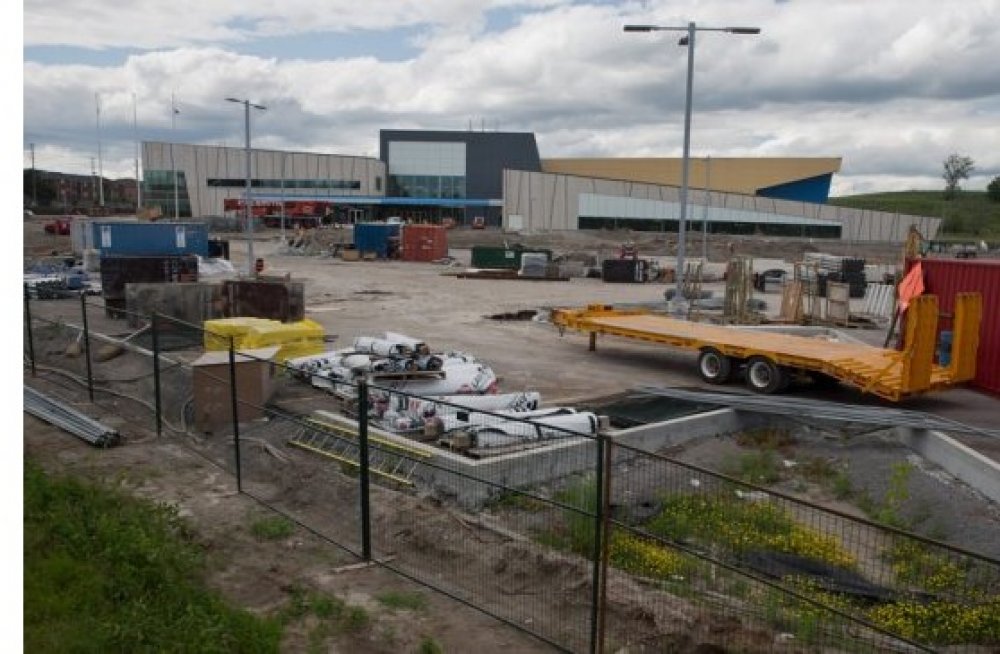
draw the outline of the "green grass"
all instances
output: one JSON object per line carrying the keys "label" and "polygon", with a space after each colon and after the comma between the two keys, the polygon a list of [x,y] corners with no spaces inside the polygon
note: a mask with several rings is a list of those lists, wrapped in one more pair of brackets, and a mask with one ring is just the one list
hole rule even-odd
{"label": "green grass", "polygon": [[409,593],[392,591],[377,595],[376,598],[380,603],[388,608],[394,609],[411,610],[416,611],[425,609],[427,604],[426,600],[423,595],[416,593]]}
{"label": "green grass", "polygon": [[96,485],[68,477],[50,477],[36,465],[26,461],[24,471],[24,650],[32,652],[277,652],[283,629],[279,620],[261,618],[231,606],[204,585],[204,562],[201,550],[174,508],[137,499],[110,485]]}
{"label": "green grass", "polygon": [[942,181],[942,191],[911,191],[869,194],[829,198],[830,205],[914,215],[944,218],[940,237],[965,237],[974,236],[988,240],[995,239],[1000,240],[1000,203],[990,201],[985,192],[973,191],[960,191],[953,200],[945,200]]}
{"label": "green grass", "polygon": [[445,654],[443,649],[432,637],[424,637],[421,642],[417,650],[418,654]]}
{"label": "green grass", "polygon": [[287,519],[281,516],[269,516],[256,520],[251,525],[251,533],[260,540],[278,540],[289,537],[294,531],[294,523]]}

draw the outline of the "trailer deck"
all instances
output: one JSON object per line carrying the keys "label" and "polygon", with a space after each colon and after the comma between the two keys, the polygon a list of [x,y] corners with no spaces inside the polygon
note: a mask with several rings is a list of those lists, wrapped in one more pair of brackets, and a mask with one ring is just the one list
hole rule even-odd
{"label": "trailer deck", "polygon": [[936,296],[924,296],[913,299],[907,311],[903,349],[895,350],[786,334],[763,332],[682,320],[644,310],[618,310],[608,305],[589,305],[584,309],[557,309],[552,312],[552,322],[562,330],[567,329],[590,333],[590,349],[595,350],[598,333],[699,351],[699,372],[706,382],[725,383],[741,368],[745,367],[748,386],[756,392],[771,393],[782,391],[796,373],[819,374],[892,401],[898,401],[907,396],[960,384],[974,378],[983,299],[979,293],[967,293],[956,296],[953,344],[950,364],[946,367],[935,364],[938,312]]}

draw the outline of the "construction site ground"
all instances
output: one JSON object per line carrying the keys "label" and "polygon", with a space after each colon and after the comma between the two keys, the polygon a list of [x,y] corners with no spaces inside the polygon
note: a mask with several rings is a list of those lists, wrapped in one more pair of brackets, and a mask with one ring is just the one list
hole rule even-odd
{"label": "construction site ground", "polygon": [[[642,384],[709,388],[696,376],[695,354],[611,338],[598,338],[596,352],[588,352],[586,335],[559,333],[544,321],[496,319],[523,311],[595,303],[662,303],[667,284],[607,284],[598,279],[575,278],[565,283],[459,279],[453,274],[468,265],[471,244],[515,242],[567,252],[610,256],[622,239],[612,234],[574,234],[528,238],[487,231],[457,230],[450,233],[452,264],[369,261],[346,262],[332,256],[288,254],[275,229],[266,231],[254,242],[254,256],[265,259],[265,274],[284,275],[305,282],[306,315],[338,337],[333,347],[348,346],[355,336],[395,331],[423,339],[435,348],[469,351],[493,367],[503,391],[537,390],[549,406],[620,393]],[[155,438],[147,409],[124,401],[113,411],[104,403],[94,416],[118,423],[132,414],[140,425],[122,447],[99,451],[51,426],[24,416],[24,454],[46,467],[98,479],[118,479],[141,496],[177,505],[192,523],[214,566],[210,582],[231,600],[254,611],[267,612],[282,604],[293,584],[310,586],[367,608],[375,617],[372,626],[363,633],[336,638],[330,651],[414,652],[426,635],[438,641],[446,652],[468,651],[471,633],[480,652],[551,651],[548,646],[502,623],[375,566],[333,575],[332,570],[356,562],[356,558],[299,527],[289,539],[262,542],[251,533],[250,524],[267,510],[236,491],[233,477],[195,454],[175,437]],[[925,521],[934,531],[953,530],[946,540],[981,549],[994,557],[1000,522],[995,506],[946,479],[921,491],[921,512],[944,517]],[[710,261],[719,269],[732,252],[789,263],[807,250],[862,256],[874,262],[893,263],[896,248],[794,240],[711,238]],[[428,540],[463,536],[469,527],[451,519],[433,498],[400,494],[396,501],[382,503],[385,521],[419,532]],[[901,406],[993,429],[1000,407],[999,399],[973,390],[955,389],[912,399]],[[891,459],[879,435],[870,442],[837,447],[822,439],[808,449],[845,459],[857,484],[869,483],[876,494]],[[36,223],[25,223],[25,260],[68,252],[68,238],[44,234]],[[710,468],[732,453],[733,444],[713,441],[693,447],[681,456]],[[848,389],[814,389],[806,387],[791,391],[803,396],[876,406],[882,402]],[[374,598],[388,591],[417,592],[428,601],[422,611],[389,610]],[[79,324],[79,302],[56,300],[33,303],[39,314]],[[672,264],[671,241],[661,235],[632,235],[643,258],[661,252],[664,265]],[[641,593],[630,592],[611,628],[618,632],[649,627],[630,623],[629,611],[641,605]],[[93,314],[92,329],[122,336],[129,332],[124,323]],[[985,437],[966,437],[962,440],[988,456],[1000,461],[1000,445]],[[233,264],[246,269],[246,244],[240,235],[229,235]],[[303,628],[289,632],[283,651],[305,651],[308,639]],[[677,651],[698,651],[700,633],[712,633],[712,625],[700,625],[705,629],[679,641]],[[851,329],[851,336],[880,345],[886,336],[884,330]],[[43,374],[31,384],[65,394],[67,385]],[[523,574],[527,557],[504,562],[505,575]],[[586,573],[552,553],[562,572],[586,578]],[[777,314],[780,292],[763,293],[770,315]],[[348,230],[332,230],[322,238],[328,243],[350,238]],[[846,509],[815,488],[808,497]],[[921,474],[942,479],[940,471],[920,467]],[[678,619],[678,637],[692,626]],[[749,632],[743,641],[751,643],[760,636]],[[721,282],[704,286],[722,293]],[[537,584],[552,582],[546,575],[538,575]],[[662,631],[664,616],[657,617],[656,628]],[[336,520],[336,509],[328,509],[329,520]],[[906,458],[909,454],[895,450],[892,456]],[[78,403],[86,411],[85,392]],[[433,547],[425,556],[441,556]],[[336,496],[334,489],[316,497]],[[448,562],[427,560],[434,567]]]}

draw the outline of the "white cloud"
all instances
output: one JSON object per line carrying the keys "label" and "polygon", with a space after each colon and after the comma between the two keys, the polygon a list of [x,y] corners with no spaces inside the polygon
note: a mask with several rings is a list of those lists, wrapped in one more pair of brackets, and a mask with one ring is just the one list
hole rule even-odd
{"label": "white cloud", "polygon": [[[770,0],[728,0],[615,4],[455,0],[349,3],[266,2],[114,5],[46,0],[25,7],[25,44],[55,42],[96,47],[162,48],[130,55],[120,66],[24,64],[25,140],[39,143],[38,167],[45,167],[45,155],[58,156],[61,167],[88,171],[95,141],[94,92],[101,92],[107,141],[105,170],[132,175],[132,92],[137,94],[140,138],[170,138],[169,94],[179,98],[178,140],[240,144],[243,121],[224,96],[250,97],[269,108],[254,120],[254,142],[263,147],[375,155],[378,128],[463,129],[469,124],[536,132],[543,156],[675,156],[680,155],[687,51],[675,44],[679,33],[624,34],[625,23],[685,24],[692,16],[705,26],[756,25],[764,31],[757,37],[703,31],[697,35],[692,152],[700,156],[844,156],[844,165],[834,191],[892,187],[940,188],[940,163],[951,151],[967,154],[977,161],[977,174],[966,187],[981,188],[1000,171],[1000,46],[990,28],[1000,22],[1000,1],[863,0],[774,2]],[[239,54],[239,40],[261,32],[305,39],[315,30],[390,29],[418,25],[417,55],[404,61],[382,61],[372,56],[313,61]],[[499,7],[514,18],[504,30],[486,31],[488,10]]]}

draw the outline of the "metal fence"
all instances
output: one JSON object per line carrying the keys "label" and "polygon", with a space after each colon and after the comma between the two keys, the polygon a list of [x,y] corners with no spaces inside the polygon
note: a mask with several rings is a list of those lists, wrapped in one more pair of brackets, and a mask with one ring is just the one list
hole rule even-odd
{"label": "metal fence", "polygon": [[[352,554],[440,592],[566,651],[684,651],[707,645],[742,651],[987,651],[1000,645],[1000,561],[882,524],[841,513],[690,464],[615,441],[493,412],[474,411],[481,445],[503,432],[516,432],[534,447],[456,452],[430,427],[404,429],[383,420],[386,407],[434,404],[437,413],[471,413],[467,408],[416,395],[379,380],[345,382],[293,369],[252,351],[237,351],[232,339],[162,315],[136,316],[92,299],[50,301],[41,312],[25,293],[25,382],[81,409],[92,403],[118,415],[129,446],[153,438],[172,439],[231,473],[237,489]],[[531,477],[525,471],[540,465],[544,474]]]}

